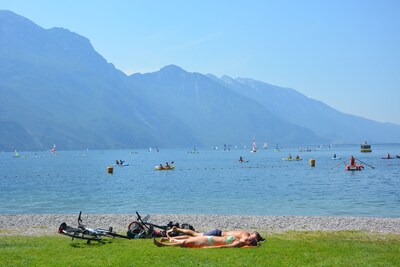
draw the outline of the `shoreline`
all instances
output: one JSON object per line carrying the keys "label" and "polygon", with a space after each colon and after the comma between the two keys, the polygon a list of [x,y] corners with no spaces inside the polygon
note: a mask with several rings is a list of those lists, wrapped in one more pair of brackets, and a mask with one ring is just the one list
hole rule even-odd
{"label": "shoreline", "polygon": [[[174,223],[188,223],[194,226],[197,231],[204,231],[212,229],[220,229],[225,230],[242,229],[250,231],[256,230],[264,234],[282,233],[288,231],[362,231],[389,234],[400,234],[400,218],[360,217],[334,216],[251,216],[229,215],[199,215],[177,214],[151,214],[148,221],[155,224],[166,225],[170,220]],[[77,227],[77,214],[2,214],[0,217],[0,236],[39,236],[58,235],[57,231],[60,224],[64,222],[73,227]],[[83,224],[89,227],[107,228],[111,226],[119,233],[126,233],[129,223],[136,220],[136,214],[82,214]],[[143,219],[146,214],[142,214]]]}

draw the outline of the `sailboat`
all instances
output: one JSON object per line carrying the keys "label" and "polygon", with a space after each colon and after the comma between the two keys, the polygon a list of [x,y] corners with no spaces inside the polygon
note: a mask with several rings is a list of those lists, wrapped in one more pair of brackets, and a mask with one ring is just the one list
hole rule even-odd
{"label": "sailboat", "polygon": [[257,146],[255,142],[255,140],[253,140],[253,144],[251,152],[253,152],[251,153],[257,152]]}
{"label": "sailboat", "polygon": [[265,142],[263,146],[263,149],[267,149],[268,148],[268,144]]}
{"label": "sailboat", "polygon": [[53,148],[51,150],[52,153],[55,153],[56,151],[56,145],[54,144]]}

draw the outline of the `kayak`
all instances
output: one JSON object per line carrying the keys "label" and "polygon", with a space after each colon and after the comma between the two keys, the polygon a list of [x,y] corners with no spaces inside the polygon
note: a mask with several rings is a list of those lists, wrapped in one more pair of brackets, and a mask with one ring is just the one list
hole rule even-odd
{"label": "kayak", "polygon": [[282,158],[282,160],[289,161],[299,161],[303,159],[301,158]]}
{"label": "kayak", "polygon": [[129,164],[114,164],[114,166],[122,166],[120,167],[125,166],[129,166]]}
{"label": "kayak", "polygon": [[[384,158],[380,158],[383,159],[395,159],[395,157],[382,157]],[[396,157],[397,157],[397,156],[396,155]]]}
{"label": "kayak", "polygon": [[342,158],[340,157],[335,157],[337,158],[332,157],[332,160],[340,160]]}
{"label": "kayak", "polygon": [[174,168],[174,166],[171,166],[168,168],[157,166],[155,166],[155,170],[161,171],[164,170],[173,170]]}

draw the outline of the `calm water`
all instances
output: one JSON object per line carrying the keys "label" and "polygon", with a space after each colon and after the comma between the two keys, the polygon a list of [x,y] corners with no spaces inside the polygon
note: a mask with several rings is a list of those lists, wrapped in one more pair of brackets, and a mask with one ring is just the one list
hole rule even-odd
{"label": "calm water", "polygon": [[[78,151],[59,151],[60,155],[56,156],[48,152],[21,152],[19,158],[13,158],[13,153],[0,153],[0,213],[76,213],[81,210],[87,213],[133,213],[137,210],[143,213],[216,214],[262,215],[338,215],[392,217],[400,217],[400,159],[385,160],[381,159],[387,152],[393,155],[400,154],[400,145],[382,146],[374,145],[372,153],[359,153],[359,146],[353,146],[326,148],[311,152],[298,152],[298,149],[284,149],[279,152],[269,149],[251,153],[247,150],[234,150],[227,152],[220,150],[200,149],[198,154],[191,154],[184,150],[161,150],[157,153],[144,150]],[[348,159],[351,154],[375,168],[366,167],[361,172],[346,172],[343,165],[335,166]],[[154,171],[153,166],[174,160],[176,168],[172,171]],[[107,166],[114,163],[116,159],[124,159],[130,166],[122,167],[114,167],[114,174],[107,174]],[[303,157],[302,161],[282,161],[289,153]],[[311,168],[308,161],[312,158],[316,159],[316,167]],[[243,156],[249,163],[238,163],[239,156]],[[330,159],[335,152],[342,160]]]}

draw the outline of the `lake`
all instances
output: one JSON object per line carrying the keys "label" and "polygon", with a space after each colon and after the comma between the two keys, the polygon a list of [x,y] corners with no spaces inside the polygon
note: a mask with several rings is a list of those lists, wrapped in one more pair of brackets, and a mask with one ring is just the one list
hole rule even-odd
{"label": "lake", "polygon": [[[14,153],[6,152],[0,153],[0,214],[19,214],[23,213],[46,214],[51,213],[62,214],[83,212],[92,213],[133,214],[136,210],[144,214],[208,214],[253,215],[300,215],[304,216],[325,215],[389,217],[400,217],[400,159],[381,160],[388,152],[393,156],[400,154],[400,145],[372,145],[373,153],[360,153],[360,145],[349,145],[317,148],[313,147],[311,152],[299,152],[299,148],[273,149],[261,149],[256,153],[250,153],[248,149],[233,149],[229,151],[206,149],[199,149],[197,153],[189,153],[184,149],[162,149],[158,152],[145,150],[59,151],[54,155],[50,151],[34,152],[20,152],[19,158],[13,158]],[[346,171],[343,161],[348,160],[351,155],[366,163],[364,170],[352,172]],[[175,169],[168,171],[155,171],[154,166],[167,162],[175,161]],[[113,174],[107,173],[107,167],[113,165],[116,159],[123,159],[128,166],[113,166]],[[289,153],[293,156],[299,155],[303,161],[283,161]],[[310,159],[316,159],[316,167],[310,167]],[[332,160],[334,152],[343,159]],[[250,162],[238,163],[239,156]]]}

